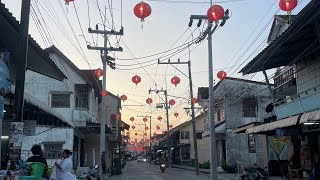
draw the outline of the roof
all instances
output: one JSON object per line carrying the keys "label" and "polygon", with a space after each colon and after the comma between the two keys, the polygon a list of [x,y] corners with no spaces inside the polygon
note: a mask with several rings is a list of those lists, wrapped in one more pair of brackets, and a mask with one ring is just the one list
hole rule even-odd
{"label": "roof", "polygon": [[63,122],[66,126],[74,127],[73,123],[72,122],[65,118],[58,112],[54,109],[45,104],[38,100],[36,98],[29,94],[25,92],[24,94],[25,102],[30,104],[36,107],[53,116],[57,118]]}
{"label": "roof", "polygon": [[[199,87],[198,90],[198,99],[208,99],[209,97],[209,87]],[[227,77],[225,80],[231,80],[241,82],[252,83],[254,84],[267,85],[267,83],[263,82],[256,81],[243,79],[231,77]],[[223,80],[219,81],[214,87],[214,90],[216,90],[224,80]],[[272,85],[273,87],[273,84],[269,84]]]}
{"label": "roof", "polygon": [[276,15],[275,14],[274,19],[268,38],[268,43],[274,41],[282,32],[281,33],[281,28],[284,26],[288,26],[291,22],[291,21],[295,19],[296,16],[294,15]]}
{"label": "roof", "polygon": [[[12,65],[13,67],[9,70],[12,70],[12,74],[15,74],[15,69],[14,65],[16,64],[16,58],[20,51],[16,46],[19,42],[19,23],[0,0],[0,22],[1,26],[0,41],[0,48],[6,49],[11,53],[12,57]],[[63,73],[55,64],[49,57],[47,53],[43,50],[31,36],[29,36],[28,43],[28,50],[27,59],[28,57],[27,65],[27,69],[28,69],[41,74],[61,81],[67,77]]]}
{"label": "roof", "polygon": [[319,27],[317,20],[320,18],[320,1],[316,0],[312,0],[303,10],[301,10],[292,23],[287,29],[268,46],[263,50],[250,62],[240,71],[244,74],[248,74],[270,69],[283,66],[288,66],[294,64],[302,59],[308,53],[310,54],[319,50],[319,43],[318,41],[319,37],[315,31],[315,27]]}

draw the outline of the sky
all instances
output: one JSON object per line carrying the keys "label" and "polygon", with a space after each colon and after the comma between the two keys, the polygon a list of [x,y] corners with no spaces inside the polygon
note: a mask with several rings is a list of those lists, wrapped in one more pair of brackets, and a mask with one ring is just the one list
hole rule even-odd
{"label": "sky", "polygon": [[[124,36],[109,37],[109,44],[116,48],[120,44],[124,51],[108,55],[116,57],[116,70],[107,69],[107,90],[116,95],[127,94],[128,100],[122,104],[122,119],[130,125],[136,124],[143,124],[142,118],[136,116],[141,115],[152,115],[152,132],[160,133],[166,129],[165,109],[155,109],[155,103],[163,103],[164,96],[160,94],[148,93],[148,89],[168,89],[169,99],[175,99],[176,104],[169,109],[169,121],[174,127],[190,119],[184,108],[190,107],[188,99],[190,100],[188,78],[172,66],[168,65],[157,65],[157,59],[167,60],[169,56],[171,61],[191,61],[194,96],[197,97],[197,87],[208,87],[208,44],[206,40],[199,44],[193,44],[179,53],[176,53],[179,48],[174,49],[196,38],[208,26],[204,21],[198,29],[194,20],[192,27],[188,27],[190,15],[205,15],[210,5],[209,0],[144,0],[152,7],[152,14],[142,23],[133,13],[134,6],[142,1],[138,0],[77,0],[65,6],[64,0],[32,0],[29,33],[39,44],[43,49],[55,44],[79,69],[90,69],[103,68],[99,52],[87,49],[86,44],[103,46],[103,37],[88,33],[89,26],[93,28],[99,23],[99,29],[103,30],[104,15],[106,14],[105,26],[108,30],[112,29],[119,31],[122,25],[124,29]],[[222,0],[213,2],[231,11],[231,16],[224,26],[217,29],[213,36],[213,64],[215,83],[219,81],[215,74],[220,70],[225,70],[227,76],[264,81],[262,73],[245,76],[238,73],[245,65],[267,45],[266,40],[271,27],[274,14],[285,14],[286,12],[279,11],[279,0]],[[21,0],[1,0],[17,19],[20,19]],[[292,14],[298,13],[310,0],[301,0]],[[173,76],[178,76],[182,82],[175,87],[170,81]],[[142,80],[137,86],[130,79],[135,75],[139,75]],[[186,65],[178,65],[177,68],[185,74],[189,73]],[[152,106],[146,105],[146,100],[150,96],[154,102]],[[145,127],[136,125],[136,130],[141,134]],[[129,118],[134,116],[136,120],[132,123]],[[159,115],[163,118],[161,122],[156,119]],[[177,118],[172,115],[176,112],[180,113]],[[156,125],[161,126],[160,130],[156,132]],[[272,76],[272,70],[267,73]],[[146,58],[141,57],[151,56]]]}

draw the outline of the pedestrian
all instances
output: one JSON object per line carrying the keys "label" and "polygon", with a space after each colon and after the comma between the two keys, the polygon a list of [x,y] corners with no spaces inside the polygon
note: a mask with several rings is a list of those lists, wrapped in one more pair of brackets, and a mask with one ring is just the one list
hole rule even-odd
{"label": "pedestrian", "polygon": [[66,149],[65,149],[62,154],[63,158],[61,162],[60,163],[56,162],[51,176],[50,179],[55,180],[76,180],[76,176],[71,173],[73,170],[72,161],[71,157],[72,153],[70,150]]}
{"label": "pedestrian", "polygon": [[29,157],[27,160],[27,162],[32,163],[37,162],[42,163],[45,167],[44,166],[44,171],[42,176],[43,178],[47,178],[47,174],[48,166],[46,159],[43,156],[43,152],[40,145],[34,145],[31,149],[31,151],[33,155],[34,156]]}

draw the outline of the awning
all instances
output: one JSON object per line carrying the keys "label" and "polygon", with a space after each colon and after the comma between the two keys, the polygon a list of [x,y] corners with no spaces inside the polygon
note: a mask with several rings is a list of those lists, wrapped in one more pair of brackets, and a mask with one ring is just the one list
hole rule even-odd
{"label": "awning", "polygon": [[233,132],[234,133],[245,133],[247,129],[249,129],[257,126],[263,124],[260,122],[255,122],[247,124],[243,126],[241,126],[239,127],[234,129]]}
{"label": "awning", "polygon": [[295,115],[297,116],[294,116],[280,120],[274,122],[268,123],[262,125],[247,129],[246,132],[248,134],[254,134],[264,132],[270,131],[274,130],[278,128],[283,128],[293,126],[297,124],[298,120],[300,115]]}
{"label": "awning", "polygon": [[57,118],[62,121],[63,124],[70,127],[74,127],[73,122],[65,118],[58,112],[54,109],[50,107],[44,103],[36,99],[36,98],[25,92],[24,95],[25,102],[30,104],[34,106],[51,115]]}
{"label": "awning", "polygon": [[313,111],[306,113],[303,114],[300,119],[300,124],[307,123],[311,123],[316,121],[320,121],[320,110],[316,110],[314,111]]}
{"label": "awning", "polygon": [[[86,126],[81,127],[77,127],[77,129],[81,130],[83,133],[88,134],[100,134],[100,130],[101,124],[97,123],[90,122],[86,122]],[[105,130],[106,134],[110,134],[112,133],[110,128],[106,125],[105,126]]]}

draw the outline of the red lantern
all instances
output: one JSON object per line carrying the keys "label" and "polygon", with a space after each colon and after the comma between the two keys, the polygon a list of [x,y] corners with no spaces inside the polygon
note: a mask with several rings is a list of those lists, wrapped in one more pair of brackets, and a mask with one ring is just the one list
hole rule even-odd
{"label": "red lantern", "polygon": [[177,117],[179,116],[179,113],[175,112],[177,113],[174,113],[174,116]]}
{"label": "red lantern", "polygon": [[171,99],[169,102],[169,103],[171,106],[175,105],[175,100]]}
{"label": "red lantern", "polygon": [[224,9],[219,5],[214,5],[210,7],[207,12],[207,17],[210,22],[218,21],[219,20],[223,18],[224,16]]}
{"label": "red lantern", "polygon": [[96,69],[94,71],[95,76],[99,78],[99,77],[103,76],[103,70],[100,68]]}
{"label": "red lantern", "polygon": [[135,126],[134,125],[130,128],[135,129]]}
{"label": "red lantern", "polygon": [[158,125],[156,127],[158,131],[160,128],[160,126]]}
{"label": "red lantern", "polygon": [[162,119],[162,117],[160,116],[157,118],[160,122]]}
{"label": "red lantern", "polygon": [[73,2],[75,0],[65,0],[65,4],[68,5],[69,5],[69,2]]}
{"label": "red lantern", "polygon": [[143,118],[143,121],[146,122],[148,121],[148,118]]}
{"label": "red lantern", "polygon": [[171,79],[171,83],[175,85],[176,86],[178,86],[176,85],[180,83],[180,78],[176,76],[175,76]]}
{"label": "red lantern", "polygon": [[226,72],[222,71],[220,71],[217,73],[217,77],[221,80],[222,80],[226,79],[227,75]]}
{"label": "red lantern", "polygon": [[298,2],[297,0],[280,0],[279,5],[280,9],[284,11],[287,11],[289,15],[290,12],[291,13],[292,10],[297,6]]}
{"label": "red lantern", "polygon": [[147,133],[144,133],[144,136],[147,136]]}
{"label": "red lantern", "polygon": [[138,136],[138,133],[135,133],[136,136]]}
{"label": "red lantern", "polygon": [[102,96],[104,97],[108,95],[108,92],[106,90],[102,90],[101,95]]}
{"label": "red lantern", "polygon": [[121,98],[121,99],[123,102],[127,100],[127,96],[126,95],[122,95]]}
{"label": "red lantern", "polygon": [[174,125],[169,125],[170,130],[173,126]]}
{"label": "red lantern", "polygon": [[154,131],[153,136],[156,136],[158,134],[155,132]]}
{"label": "red lantern", "polygon": [[193,103],[191,104],[195,104],[199,101],[198,100],[197,98],[192,98],[191,102]]}
{"label": "red lantern", "polygon": [[147,104],[151,105],[153,101],[151,98],[148,98],[146,101]]}
{"label": "red lantern", "polygon": [[121,117],[121,115],[120,114],[116,114],[116,118],[118,121]]}
{"label": "red lantern", "polygon": [[150,128],[146,127],[145,126],[145,130],[148,130]]}
{"label": "red lantern", "polygon": [[131,117],[130,120],[131,121],[133,122],[135,119],[134,117]]}
{"label": "red lantern", "polygon": [[134,9],[134,13],[137,17],[141,19],[141,22],[144,22],[144,19],[150,15],[152,10],[149,4],[148,4],[144,2],[141,2],[135,6]]}
{"label": "red lantern", "polygon": [[136,85],[141,82],[141,80],[140,76],[136,75],[132,77],[132,82],[136,84]]}

